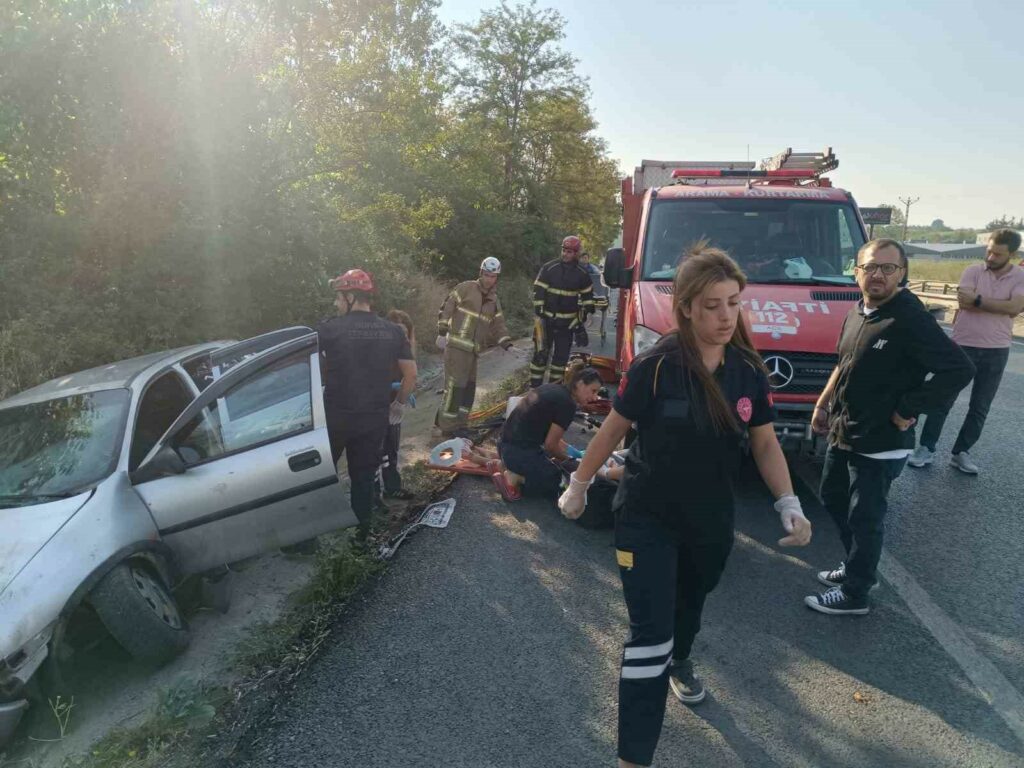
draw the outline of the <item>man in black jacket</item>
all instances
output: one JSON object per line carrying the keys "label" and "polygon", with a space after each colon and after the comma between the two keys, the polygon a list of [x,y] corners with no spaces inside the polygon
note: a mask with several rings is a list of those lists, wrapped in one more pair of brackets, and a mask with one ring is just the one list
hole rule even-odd
{"label": "man in black jacket", "polygon": [[914,426],[919,415],[948,401],[970,382],[974,371],[969,359],[943,331],[918,298],[903,288],[908,264],[902,246],[894,240],[882,239],[866,243],[859,251],[855,271],[863,298],[846,316],[838,344],[839,361],[814,409],[813,429],[829,436],[821,484],[821,499],[838,526],[847,557],[835,570],[818,572],[818,580],[830,588],[822,594],[805,597],[805,603],[815,611],[835,615],[868,613],[867,593],[876,582],[876,571],[883,543],[884,519],[890,485],[898,477],[915,445]]}

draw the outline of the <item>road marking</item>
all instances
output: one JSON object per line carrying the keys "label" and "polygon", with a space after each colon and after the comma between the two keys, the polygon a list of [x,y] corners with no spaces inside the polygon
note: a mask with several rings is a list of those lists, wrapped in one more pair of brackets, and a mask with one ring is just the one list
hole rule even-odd
{"label": "road marking", "polygon": [[[926,629],[955,662],[981,693],[984,698],[1003,720],[1020,742],[1024,745],[1024,697],[996,667],[991,661],[980,652],[964,630],[935,603],[925,590],[892,554],[884,549],[879,563],[878,572]],[[806,462],[799,462],[794,468],[795,473],[819,502],[818,481]]]}
{"label": "road marking", "polygon": [[961,627],[940,608],[895,557],[883,551],[879,565],[879,572],[918,619],[961,668],[1020,741],[1024,744],[1024,698],[995,666],[977,648]]}

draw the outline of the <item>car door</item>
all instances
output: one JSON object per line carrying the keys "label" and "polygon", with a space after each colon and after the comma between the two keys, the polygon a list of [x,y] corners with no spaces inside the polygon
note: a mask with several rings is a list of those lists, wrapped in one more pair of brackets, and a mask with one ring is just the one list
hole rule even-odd
{"label": "car door", "polygon": [[290,340],[240,362],[214,381],[186,408],[131,477],[135,490],[148,506],[164,541],[174,550],[184,573],[200,571],[357,523],[338,480],[329,445],[321,391],[317,336],[307,332],[305,336]]}

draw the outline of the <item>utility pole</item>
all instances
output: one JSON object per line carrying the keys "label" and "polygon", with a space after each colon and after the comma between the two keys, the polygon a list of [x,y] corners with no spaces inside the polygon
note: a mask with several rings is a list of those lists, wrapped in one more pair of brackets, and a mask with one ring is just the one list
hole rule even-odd
{"label": "utility pole", "polygon": [[911,206],[920,200],[920,196],[912,199],[908,197],[906,198],[899,198],[900,202],[905,205],[905,217],[902,240],[906,242],[909,219],[909,211]]}

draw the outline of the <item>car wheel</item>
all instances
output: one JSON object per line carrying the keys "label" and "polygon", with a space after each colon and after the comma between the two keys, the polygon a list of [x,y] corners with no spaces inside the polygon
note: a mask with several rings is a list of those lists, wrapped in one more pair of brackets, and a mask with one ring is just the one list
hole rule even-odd
{"label": "car wheel", "polygon": [[167,662],[183,651],[189,643],[189,631],[187,623],[169,590],[153,568],[141,560],[130,560],[117,566],[99,582],[90,595],[90,601],[106,628],[119,644],[134,658],[145,663],[158,665]]}

